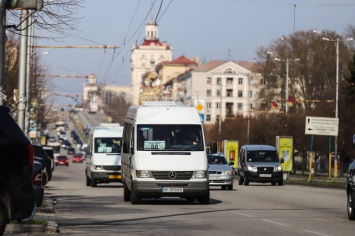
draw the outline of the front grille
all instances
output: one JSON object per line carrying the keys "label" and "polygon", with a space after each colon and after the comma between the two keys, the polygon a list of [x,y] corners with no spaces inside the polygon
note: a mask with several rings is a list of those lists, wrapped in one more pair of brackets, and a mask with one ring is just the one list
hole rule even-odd
{"label": "front grille", "polygon": [[170,180],[169,175],[170,172],[175,172],[176,174],[176,178],[173,180],[188,180],[192,178],[193,172],[191,171],[153,171],[152,173],[154,178],[158,180]]}
{"label": "front grille", "polygon": [[274,167],[257,167],[258,172],[261,173],[272,173],[274,169]]}
{"label": "front grille", "polygon": [[121,166],[115,165],[111,165],[113,166],[104,166],[102,167],[106,170],[113,171],[117,171],[121,170]]}
{"label": "front grille", "polygon": [[218,175],[222,174],[222,171],[209,171],[209,174],[213,174],[211,175],[216,174],[220,174]]}

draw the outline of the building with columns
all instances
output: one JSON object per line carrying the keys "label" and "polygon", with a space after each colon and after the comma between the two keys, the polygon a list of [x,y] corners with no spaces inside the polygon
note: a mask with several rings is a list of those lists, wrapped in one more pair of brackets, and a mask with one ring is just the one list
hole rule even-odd
{"label": "building with columns", "polygon": [[157,23],[152,20],[146,25],[146,30],[145,37],[144,41],[139,45],[135,44],[132,48],[131,63],[131,78],[132,100],[132,105],[138,105],[139,101],[140,93],[142,92],[143,76],[144,75],[150,72],[154,72],[155,69],[158,64],[164,61],[172,61],[172,47],[164,42],[160,42],[158,35],[158,27]]}

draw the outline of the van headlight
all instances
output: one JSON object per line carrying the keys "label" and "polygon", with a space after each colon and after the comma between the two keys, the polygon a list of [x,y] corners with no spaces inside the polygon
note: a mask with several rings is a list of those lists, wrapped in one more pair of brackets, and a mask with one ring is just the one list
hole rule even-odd
{"label": "van headlight", "polygon": [[206,178],[207,176],[207,172],[205,171],[194,171],[192,177],[193,178]]}
{"label": "van headlight", "polygon": [[97,165],[95,165],[93,166],[94,170],[103,170],[104,169],[103,166]]}
{"label": "van headlight", "polygon": [[255,172],[257,172],[257,167],[248,165],[247,167],[248,171]]}
{"label": "van headlight", "polygon": [[282,169],[281,165],[276,166],[274,167],[274,171],[281,171]]}
{"label": "van headlight", "polygon": [[232,175],[233,174],[233,170],[225,170],[227,171],[223,171],[223,175]]}
{"label": "van headlight", "polygon": [[152,178],[153,176],[151,171],[145,170],[137,170],[136,173],[137,177],[140,178]]}

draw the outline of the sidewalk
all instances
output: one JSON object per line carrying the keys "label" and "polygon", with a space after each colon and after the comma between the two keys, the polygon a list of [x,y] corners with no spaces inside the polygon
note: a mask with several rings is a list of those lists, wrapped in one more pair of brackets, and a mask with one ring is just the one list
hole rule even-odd
{"label": "sidewalk", "polygon": [[304,174],[298,173],[298,172],[295,174],[289,174],[287,178],[284,181],[285,184],[292,184],[305,185],[319,187],[325,187],[338,188],[345,189],[346,187],[346,177],[344,176],[335,177],[331,176],[329,179],[329,175],[324,173],[317,173],[316,175],[312,174],[310,178],[308,173],[304,172]]}
{"label": "sidewalk", "polygon": [[45,192],[44,198],[42,206],[36,209],[36,213],[32,220],[30,220],[27,222],[24,221],[20,223],[15,222],[11,222],[11,223],[7,225],[5,230],[4,235],[14,235],[18,234],[25,235],[38,235],[42,233],[45,234],[56,233],[60,232],[57,224],[55,218],[55,211],[52,200],[49,193]]}

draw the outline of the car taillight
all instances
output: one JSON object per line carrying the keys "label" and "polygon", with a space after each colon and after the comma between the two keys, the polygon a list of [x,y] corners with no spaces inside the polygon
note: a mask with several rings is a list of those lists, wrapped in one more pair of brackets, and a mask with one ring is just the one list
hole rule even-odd
{"label": "car taillight", "polygon": [[42,173],[40,169],[35,175],[33,179],[33,184],[36,185],[41,185],[42,183]]}
{"label": "car taillight", "polygon": [[33,166],[34,160],[34,149],[32,145],[33,144],[29,144],[28,146],[29,154],[29,160],[30,166]]}

